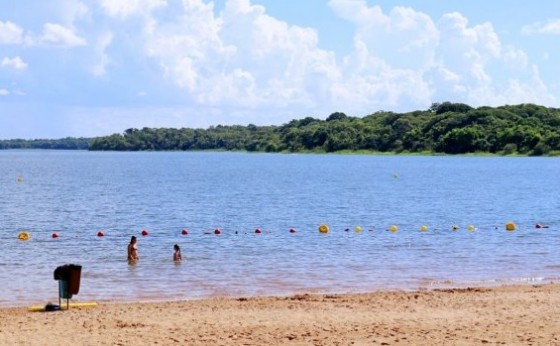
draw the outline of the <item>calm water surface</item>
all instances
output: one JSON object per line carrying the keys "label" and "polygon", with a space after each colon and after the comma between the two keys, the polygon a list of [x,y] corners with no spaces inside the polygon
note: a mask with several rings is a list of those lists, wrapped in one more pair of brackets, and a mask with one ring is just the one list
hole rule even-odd
{"label": "calm water surface", "polygon": [[[8,306],[57,301],[58,287],[52,273],[57,266],[71,262],[83,266],[80,291],[75,300],[150,300],[191,299],[216,296],[284,295],[305,292],[359,292],[390,289],[414,290],[427,288],[518,283],[541,283],[560,280],[560,158],[367,156],[212,153],[108,153],[73,151],[0,151],[0,285],[0,305]],[[138,236],[140,261],[133,267],[126,262],[126,248],[132,234]],[[175,242],[182,247],[184,261],[177,265],[171,260]],[[25,230],[31,234],[30,241],[18,241],[17,234]],[[506,232],[503,225],[512,220],[517,226],[516,232]],[[331,231],[325,235],[316,231],[319,224],[327,224]],[[535,223],[547,224],[549,228],[535,230]],[[386,230],[392,225],[399,227],[395,234]],[[139,234],[144,228],[150,233],[145,238]],[[222,235],[208,234],[218,227]],[[476,231],[468,232],[467,225],[475,225]],[[429,226],[427,232],[420,232],[421,225]],[[181,229],[189,229],[189,235],[181,235]],[[356,226],[363,228],[360,233],[353,232]],[[102,229],[106,237],[95,236]],[[263,234],[254,234],[256,228],[262,229]],[[56,231],[58,239],[50,237]]]}

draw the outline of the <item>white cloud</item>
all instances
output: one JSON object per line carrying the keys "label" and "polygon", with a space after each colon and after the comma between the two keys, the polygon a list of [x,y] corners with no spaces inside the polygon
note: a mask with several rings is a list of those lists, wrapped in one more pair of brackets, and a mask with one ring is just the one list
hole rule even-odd
{"label": "white cloud", "polygon": [[354,24],[356,28],[354,39],[354,52],[343,58],[340,68],[340,77],[333,85],[333,96],[343,107],[355,113],[374,109],[390,107],[395,110],[405,104],[422,105],[431,103],[432,86],[424,77],[424,72],[434,66],[435,51],[440,39],[440,34],[435,24],[428,15],[406,7],[395,6],[387,15],[379,6],[369,7],[364,0],[331,0],[329,4],[336,14]]}
{"label": "white cloud", "polygon": [[19,70],[25,69],[27,67],[27,63],[26,63],[18,56],[17,56],[13,58],[4,57],[0,63],[1,68],[2,67],[10,67]]}
{"label": "white cloud", "polygon": [[69,47],[86,45],[86,40],[78,36],[71,30],[61,25],[57,24],[49,23],[44,24],[44,30],[43,35],[41,39],[42,42],[55,45],[67,46]]}
{"label": "white cloud", "polygon": [[128,17],[138,15],[142,16],[146,16],[150,14],[155,8],[163,7],[167,5],[167,0],[101,0],[100,5],[106,12],[110,16],[118,17],[122,19],[126,19]]}
{"label": "white cloud", "polygon": [[[528,56],[523,50],[513,47],[503,47],[497,34],[490,23],[469,26],[468,21],[464,16],[458,13],[450,13],[443,16],[438,24],[441,39],[436,51],[437,61],[437,67],[426,75],[434,86],[434,91],[432,98],[438,101],[452,100],[469,103],[474,106],[485,105],[495,105],[506,103],[518,103],[529,99],[528,93],[523,98],[520,94],[522,90],[528,91],[537,86],[543,86],[539,75],[534,73],[530,65]],[[540,92],[546,93],[542,98],[552,99],[550,92],[539,87]],[[533,78],[529,80],[525,77],[533,75]],[[450,73],[453,78],[449,78]]]}
{"label": "white cloud", "polygon": [[95,54],[97,58],[98,63],[93,66],[92,70],[93,76],[99,77],[105,75],[107,66],[110,62],[110,58],[106,52],[107,47],[110,46],[113,40],[113,33],[106,33],[101,35],[97,41],[95,47]]}
{"label": "white cloud", "polygon": [[[201,104],[218,104],[252,108],[264,105],[283,107],[287,105],[301,104],[310,105],[312,99],[308,85],[332,73],[334,61],[333,55],[317,48],[318,40],[317,33],[313,30],[290,25],[267,15],[263,7],[252,5],[246,0],[228,1],[221,16],[215,16],[212,3],[206,4],[198,0],[183,1],[183,13],[170,22],[161,25],[146,36],[146,48],[147,54],[157,60],[169,78]],[[321,85],[317,85],[317,91],[325,88]]]}
{"label": "white cloud", "polygon": [[23,37],[23,30],[16,24],[9,21],[4,22],[0,21],[0,44],[18,44],[22,43]]}
{"label": "white cloud", "polygon": [[[428,107],[432,101],[455,100],[480,105],[491,97],[497,97],[508,91],[509,79],[523,83],[525,75],[531,75],[528,55],[516,47],[503,47],[491,22],[471,25],[461,13],[447,13],[436,23],[426,14],[407,7],[396,6],[386,13],[378,6],[368,6],[364,0],[331,0],[329,4],[335,13],[355,25],[354,50],[345,57],[336,57],[333,53],[320,48],[318,34],[314,29],[291,25],[267,14],[264,7],[251,4],[250,0],[229,0],[220,14],[215,14],[212,3],[205,3],[200,0],[183,1],[183,9],[171,20],[152,26],[153,30],[144,32],[146,54],[158,62],[168,79],[186,91],[184,96],[206,106],[211,105],[244,109],[299,109],[303,112],[328,112],[334,109],[342,109],[353,114],[366,112],[378,108],[406,109]],[[490,65],[497,65],[508,70],[498,75]],[[145,23],[155,23],[157,18],[144,17]]]}
{"label": "white cloud", "polygon": [[558,104],[558,99],[550,93],[550,91],[546,84],[542,81],[538,67],[535,65],[530,65],[530,80],[521,80],[517,78],[511,78],[507,81],[507,85],[502,92],[485,95],[479,95],[480,99],[488,105],[497,106],[507,104],[532,103],[547,105],[551,105]]}
{"label": "white cloud", "polygon": [[7,89],[1,88],[0,89],[0,96],[6,96],[10,94],[10,93]]}
{"label": "white cloud", "polygon": [[361,41],[367,46],[370,53],[390,64],[393,68],[418,69],[425,68],[432,63],[434,56],[434,47],[439,43],[439,33],[434,23],[428,15],[408,7],[396,6],[386,15],[379,6],[368,7],[364,0],[332,0],[328,3],[338,15],[352,22],[356,27],[355,41]]}
{"label": "white cloud", "polygon": [[438,23],[438,27],[441,37],[440,47],[443,48],[439,53],[442,55],[449,55],[445,52],[450,52],[458,64],[464,64],[465,58],[470,59],[475,56],[480,62],[484,63],[490,59],[499,57],[501,53],[501,44],[497,34],[494,30],[492,24],[486,23],[469,27],[467,18],[457,12],[444,15]]}
{"label": "white cloud", "polygon": [[555,20],[551,20],[546,23],[536,22],[532,24],[524,26],[522,29],[522,34],[551,34],[560,35],[560,18]]}
{"label": "white cloud", "polygon": [[26,43],[31,46],[38,45],[56,46],[67,47],[83,46],[87,44],[85,39],[77,35],[70,29],[59,24],[45,23],[43,28],[43,32],[40,36],[36,37],[30,34],[26,36]]}
{"label": "white cloud", "polygon": [[356,28],[354,52],[343,59],[341,70],[342,77],[335,87],[336,98],[344,104],[364,109],[379,105],[388,105],[395,109],[404,103],[417,109],[436,101],[447,101],[466,102],[475,106],[487,104],[495,105],[497,101],[513,103],[539,99],[551,104],[559,102],[546,87],[537,71],[529,63],[528,55],[522,50],[515,47],[504,48],[491,22],[470,25],[467,18],[456,12],[445,14],[436,23],[427,15],[410,8],[396,6],[387,14],[378,6],[369,7],[364,0],[332,0],[328,3],[339,16],[353,23]]}

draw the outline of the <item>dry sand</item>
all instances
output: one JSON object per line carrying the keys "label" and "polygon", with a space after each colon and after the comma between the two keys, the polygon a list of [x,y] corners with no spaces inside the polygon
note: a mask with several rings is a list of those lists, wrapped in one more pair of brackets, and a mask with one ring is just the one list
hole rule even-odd
{"label": "dry sand", "polygon": [[28,312],[25,307],[0,309],[0,345],[408,345],[560,345],[560,284],[548,285],[455,289],[413,292],[381,292],[366,294],[332,295],[301,295],[285,297],[214,299],[195,301],[121,304],[112,302],[100,303],[98,307],[52,312]]}

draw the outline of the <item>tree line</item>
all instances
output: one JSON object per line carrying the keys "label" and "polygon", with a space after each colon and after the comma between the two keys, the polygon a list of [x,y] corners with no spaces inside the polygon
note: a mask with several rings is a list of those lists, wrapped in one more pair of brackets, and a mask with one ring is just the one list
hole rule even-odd
{"label": "tree line", "polygon": [[20,139],[0,140],[0,149],[49,149],[72,150],[85,150],[89,149],[89,144],[93,139],[68,137],[61,139],[36,139],[30,140]]}
{"label": "tree line", "polygon": [[125,133],[93,138],[67,138],[56,140],[0,140],[0,149],[29,148],[52,149],[87,149],[97,151],[168,151],[213,150],[261,152],[320,152],[365,151],[399,153],[442,153],[451,154],[482,153],[535,155],[560,155],[560,110],[532,104],[508,105],[497,107],[474,107],[461,103],[433,103],[429,109],[402,113],[379,111],[363,117],[352,117],[340,112],[333,113],[324,120],[312,117],[296,119],[280,126],[233,125],[229,126],[219,125],[204,129],[182,128],[158,128],[126,129]]}
{"label": "tree line", "polygon": [[207,129],[177,128],[159,128],[127,129],[124,133],[95,138],[89,146],[90,150],[136,151],[186,150],[216,150],[260,152],[319,152],[368,151],[402,153],[441,153],[454,154],[477,153],[540,155],[560,155],[560,110],[532,104],[509,105],[497,107],[483,107],[475,108],[462,103],[433,103],[428,110],[403,113],[379,111],[364,117],[352,117],[340,112],[333,113],[324,120],[311,117],[296,119],[279,126],[257,126],[253,125],[213,126]]}

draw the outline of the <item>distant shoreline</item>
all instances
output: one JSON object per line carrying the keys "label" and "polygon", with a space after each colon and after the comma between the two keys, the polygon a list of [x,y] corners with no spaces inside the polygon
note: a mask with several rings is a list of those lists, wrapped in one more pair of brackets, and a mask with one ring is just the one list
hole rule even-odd
{"label": "distant shoreline", "polygon": [[310,152],[329,153],[375,153],[437,155],[441,154],[551,156],[560,156],[560,110],[532,104],[506,105],[497,107],[474,107],[461,103],[435,103],[427,110],[418,110],[406,113],[379,111],[363,117],[352,117],[340,112],[331,113],[325,120],[311,117],[296,119],[281,125],[257,126],[253,124],[244,125],[215,125],[206,129],[194,128],[130,128],[121,133],[88,138],[36,139],[14,139],[0,140],[0,149],[18,148],[65,149],[87,149],[93,151],[199,151],[214,150],[281,153],[306,153]]}
{"label": "distant shoreline", "polygon": [[261,154],[280,154],[291,155],[295,154],[318,155],[338,155],[391,156],[428,156],[451,157],[556,157],[560,156],[560,152],[555,152],[540,156],[535,156],[527,154],[506,154],[484,152],[457,154],[449,154],[437,152],[385,152],[362,150],[353,151],[345,150],[333,152],[317,151],[312,151],[290,152],[288,151],[271,153],[262,151],[255,152],[243,150],[220,150],[216,149],[200,150],[145,150],[139,151],[129,150],[125,151],[121,150],[112,150],[102,151],[83,149],[64,149],[20,148],[12,148],[8,149],[0,149],[0,152],[7,151],[57,151],[88,152],[97,152],[116,153],[131,152],[158,153],[234,153]]}

